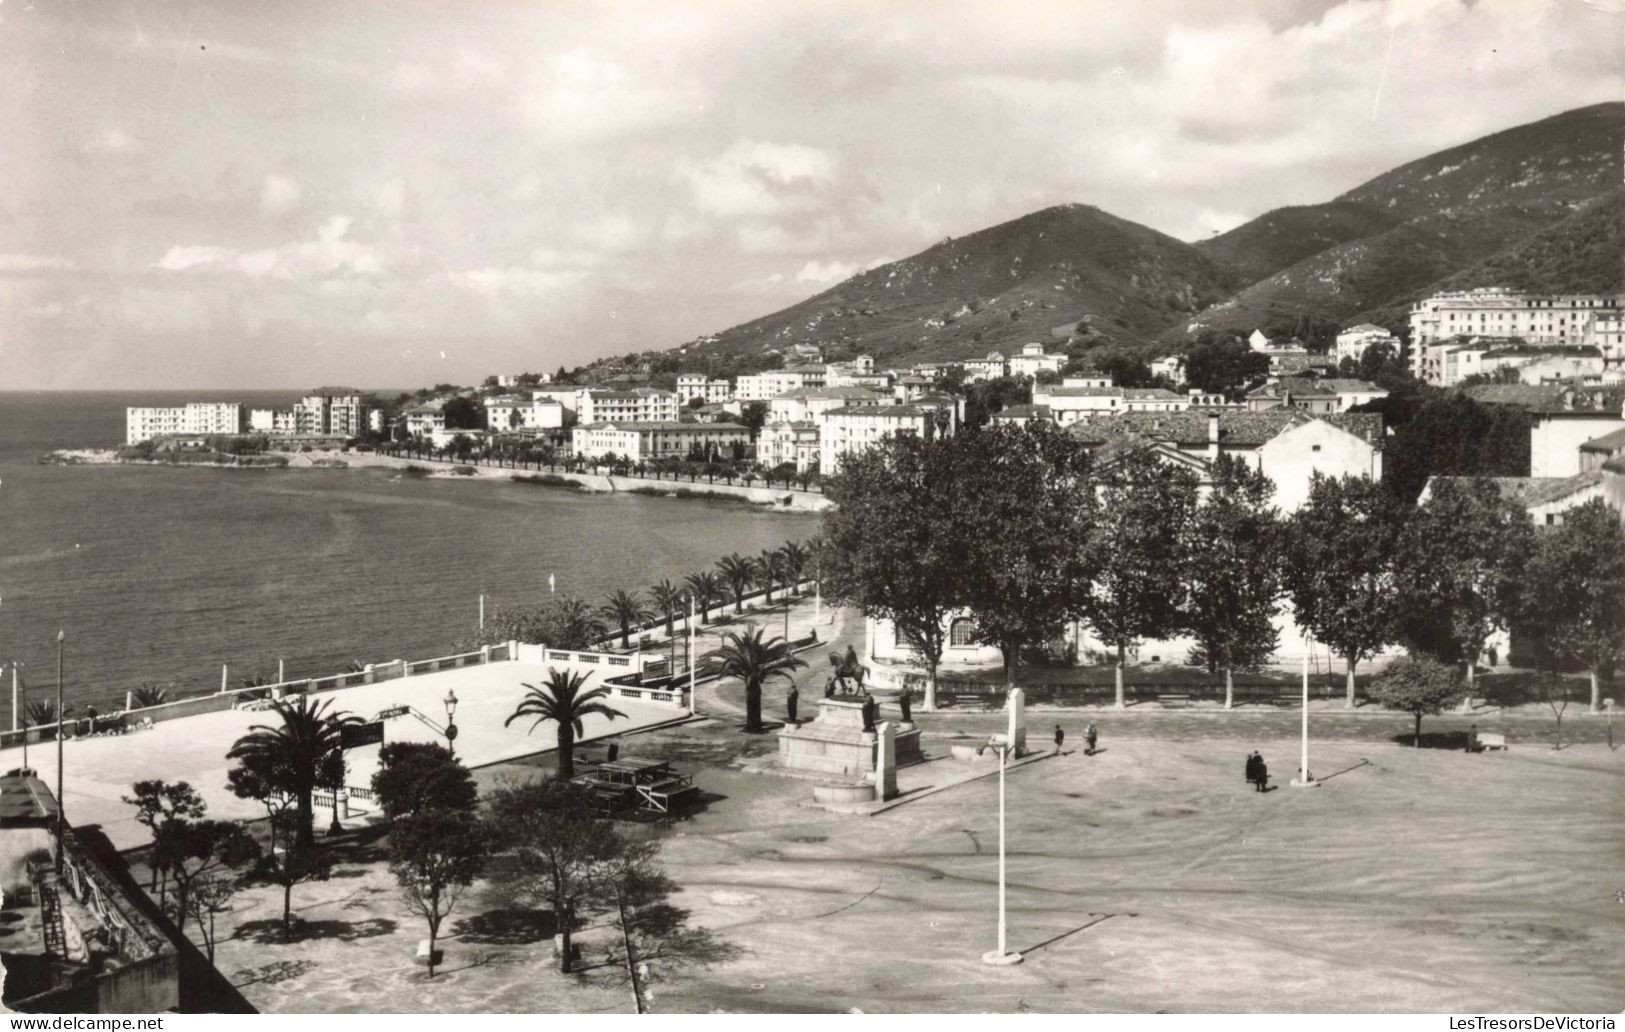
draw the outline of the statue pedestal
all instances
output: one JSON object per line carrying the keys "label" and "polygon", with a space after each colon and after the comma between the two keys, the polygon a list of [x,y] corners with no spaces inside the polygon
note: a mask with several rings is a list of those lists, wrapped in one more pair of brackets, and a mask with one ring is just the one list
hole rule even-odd
{"label": "statue pedestal", "polygon": [[[778,732],[780,765],[786,769],[811,771],[854,778],[871,778],[876,770],[878,733],[864,730],[863,701],[833,698],[820,701],[819,715],[815,720],[797,727],[785,727]],[[906,728],[895,734],[895,756],[898,766],[922,761],[919,729]]]}

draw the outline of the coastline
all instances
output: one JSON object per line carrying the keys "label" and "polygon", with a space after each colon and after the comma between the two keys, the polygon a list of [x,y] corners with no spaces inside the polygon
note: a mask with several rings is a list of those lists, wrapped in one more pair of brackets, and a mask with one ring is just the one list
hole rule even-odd
{"label": "coastline", "polygon": [[389,468],[437,479],[495,479],[568,489],[584,493],[633,493],[654,497],[743,502],[768,511],[815,513],[828,509],[832,503],[820,493],[786,489],[601,474],[517,469],[513,467],[388,456],[370,452],[324,450],[304,452],[267,451],[262,458],[281,461],[259,462],[174,462],[120,458],[112,448],[94,449],[57,449],[38,461],[45,464],[83,466],[154,466],[229,469],[316,469]]}

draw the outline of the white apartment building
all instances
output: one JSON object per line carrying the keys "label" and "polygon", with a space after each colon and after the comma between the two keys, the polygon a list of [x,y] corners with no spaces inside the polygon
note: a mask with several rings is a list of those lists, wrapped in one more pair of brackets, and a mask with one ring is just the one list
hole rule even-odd
{"label": "white apartment building", "polygon": [[193,402],[183,406],[165,407],[127,407],[126,432],[126,444],[134,444],[166,434],[234,434],[242,432],[245,426],[241,403],[219,402]]}
{"label": "white apartment building", "polygon": [[966,382],[974,382],[999,378],[1007,375],[1008,365],[1005,355],[998,351],[991,351],[982,359],[970,359],[961,363],[965,371]]}
{"label": "white apartment building", "polygon": [[1625,371],[1625,311],[1600,311],[1592,318],[1590,338],[1585,342],[1596,347],[1601,352],[1605,366],[1605,374]]}
{"label": "white apartment building", "polygon": [[1148,364],[1153,376],[1163,376],[1176,385],[1183,381],[1185,358],[1181,355],[1171,355],[1156,358]]}
{"label": "white apartment building", "polygon": [[[251,432],[277,435],[292,434],[296,432],[295,410],[291,409],[254,409],[249,413],[248,426]],[[376,411],[372,414],[379,416],[381,424],[382,411]]]}
{"label": "white apartment building", "polygon": [[737,378],[735,388],[735,399],[742,402],[765,401],[792,390],[822,387],[826,385],[827,374],[824,366],[805,365],[744,375]]}
{"label": "white apartment building", "polygon": [[506,395],[485,398],[486,426],[496,432],[524,429],[546,429],[561,428],[564,424],[564,408],[552,399],[543,400]]}
{"label": "white apartment building", "polygon": [[[1617,316],[1625,304],[1625,295],[1560,295],[1538,294],[1491,287],[1438,294],[1416,303],[1410,313],[1411,345],[1418,354],[1423,345],[1460,336],[1519,339],[1532,344],[1593,344],[1594,324],[1599,316]],[[1420,366],[1421,357],[1412,360]]]}
{"label": "white apartment building", "polygon": [[653,423],[676,422],[680,407],[677,393],[648,388],[636,388],[622,391],[592,390],[581,390],[577,393],[575,410],[577,419],[583,424],[622,423]]}
{"label": "white apartment building", "polygon": [[877,406],[888,403],[884,396],[871,390],[857,387],[827,387],[823,388],[794,390],[777,396],[768,402],[769,411],[768,420],[775,422],[794,422],[815,421],[823,412],[846,406]]}
{"label": "white apartment building", "polygon": [[1384,328],[1371,323],[1363,323],[1342,330],[1337,334],[1333,357],[1339,362],[1345,359],[1358,362],[1373,345],[1385,344],[1392,348],[1395,355],[1401,354],[1402,345],[1398,338]]}
{"label": "white apartment building", "polygon": [[685,405],[694,398],[699,397],[707,404],[719,404],[727,401],[733,396],[733,387],[727,379],[712,379],[700,374],[683,374],[678,376],[676,385],[679,404]]}
{"label": "white apartment building", "polygon": [[737,446],[743,448],[750,443],[750,431],[741,425],[725,423],[687,423],[672,421],[626,421],[619,423],[598,423],[577,425],[572,432],[572,445],[575,456],[592,461],[610,455],[623,456],[635,463],[645,463],[657,458],[686,458],[697,450],[708,455],[732,459]]}
{"label": "white apartment building", "polygon": [[414,436],[433,437],[433,435],[446,429],[446,418],[444,412],[437,407],[427,406],[419,406],[408,409],[404,414],[405,426],[408,432]]}
{"label": "white apartment building", "polygon": [[1040,372],[1045,371],[1059,373],[1067,361],[1067,356],[1062,354],[1046,354],[1042,343],[1030,343],[1023,346],[1021,353],[1010,358],[1007,364],[1010,375],[1024,375],[1034,377]]}
{"label": "white apartment building", "polygon": [[786,463],[793,465],[798,473],[817,468],[820,462],[820,425],[809,421],[768,423],[761,428],[757,440],[757,461],[760,466],[770,469]]}
{"label": "white apartment building", "polygon": [[[899,434],[912,434],[931,440],[940,433],[951,434],[957,425],[952,404],[925,403],[921,404],[874,406],[851,406],[833,409],[824,413],[820,422],[819,475],[826,477],[837,473],[845,456],[868,448],[879,442]],[[938,431],[938,414],[946,408],[950,415],[947,428]]]}
{"label": "white apartment building", "polygon": [[368,414],[370,407],[361,391],[347,387],[321,387],[306,395],[294,408],[296,432],[303,434],[334,434],[354,437],[364,432],[369,428]]}

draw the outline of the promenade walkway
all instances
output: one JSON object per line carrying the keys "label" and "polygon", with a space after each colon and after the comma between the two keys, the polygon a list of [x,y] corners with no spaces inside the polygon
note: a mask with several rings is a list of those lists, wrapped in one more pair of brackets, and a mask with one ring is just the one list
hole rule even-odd
{"label": "promenade walkway", "polygon": [[[254,724],[276,724],[276,714],[266,711],[232,710],[163,722],[125,735],[71,739],[65,742],[65,814],[72,825],[99,824],[120,850],[143,845],[150,839],[146,829],[133,820],[133,809],[122,801],[134,782],[147,779],[190,782],[206,799],[210,817],[224,819],[263,818],[264,812],[257,802],[236,798],[227,787],[227,750]],[[386,708],[407,705],[443,725],[448,689],[458,696],[456,753],[468,766],[482,766],[555,749],[555,725],[543,724],[530,733],[530,719],[502,726],[525,693],[524,683],[540,684],[548,673],[545,665],[517,662],[500,662],[352,687],[314,697],[333,700],[334,707],[370,719]],[[614,698],[612,705],[626,714],[628,719],[586,718],[584,740],[665,723],[686,715],[674,706]],[[441,736],[416,718],[406,714],[385,722],[385,741],[438,741]],[[350,750],[348,785],[366,787],[376,766],[378,746]],[[54,790],[56,782],[56,746],[54,741],[29,745],[29,763]],[[22,748],[0,750],[0,771],[22,766]],[[358,802],[351,807],[358,820],[370,804]],[[328,819],[318,811],[319,827]]]}

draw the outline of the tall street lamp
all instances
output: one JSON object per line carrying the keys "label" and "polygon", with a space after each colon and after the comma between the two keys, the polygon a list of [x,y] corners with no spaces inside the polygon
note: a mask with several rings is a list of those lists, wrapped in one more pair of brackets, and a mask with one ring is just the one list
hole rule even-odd
{"label": "tall street lamp", "polygon": [[448,751],[455,757],[454,743],[457,736],[457,728],[454,722],[454,714],[459,701],[452,690],[448,688],[448,693],[444,700],[444,704],[447,716],[447,725],[445,731],[445,735],[448,745]]}
{"label": "tall street lamp", "polygon": [[1006,807],[1005,776],[1007,759],[1015,743],[1011,740],[999,744],[999,847],[998,874],[999,880],[998,903],[998,949],[984,953],[982,959],[989,965],[1006,966],[1020,963],[1023,959],[1021,953],[1007,951],[1006,926]]}
{"label": "tall street lamp", "polygon": [[1306,788],[1319,787],[1320,782],[1312,778],[1308,763],[1309,673],[1308,642],[1302,666],[1302,700],[1300,776],[1290,782],[1293,787]]}
{"label": "tall street lamp", "polygon": [[1615,700],[1611,697],[1603,699],[1603,703],[1607,719],[1607,736],[1608,746],[1612,752],[1615,748],[1612,721],[1615,704]]}
{"label": "tall street lamp", "polygon": [[65,639],[65,631],[60,630],[57,638],[58,650],[56,701],[57,779],[56,803],[58,808],[55,833],[56,845],[55,866],[58,873],[62,872],[63,862],[64,807],[63,792],[63,750],[64,728],[63,663]]}

